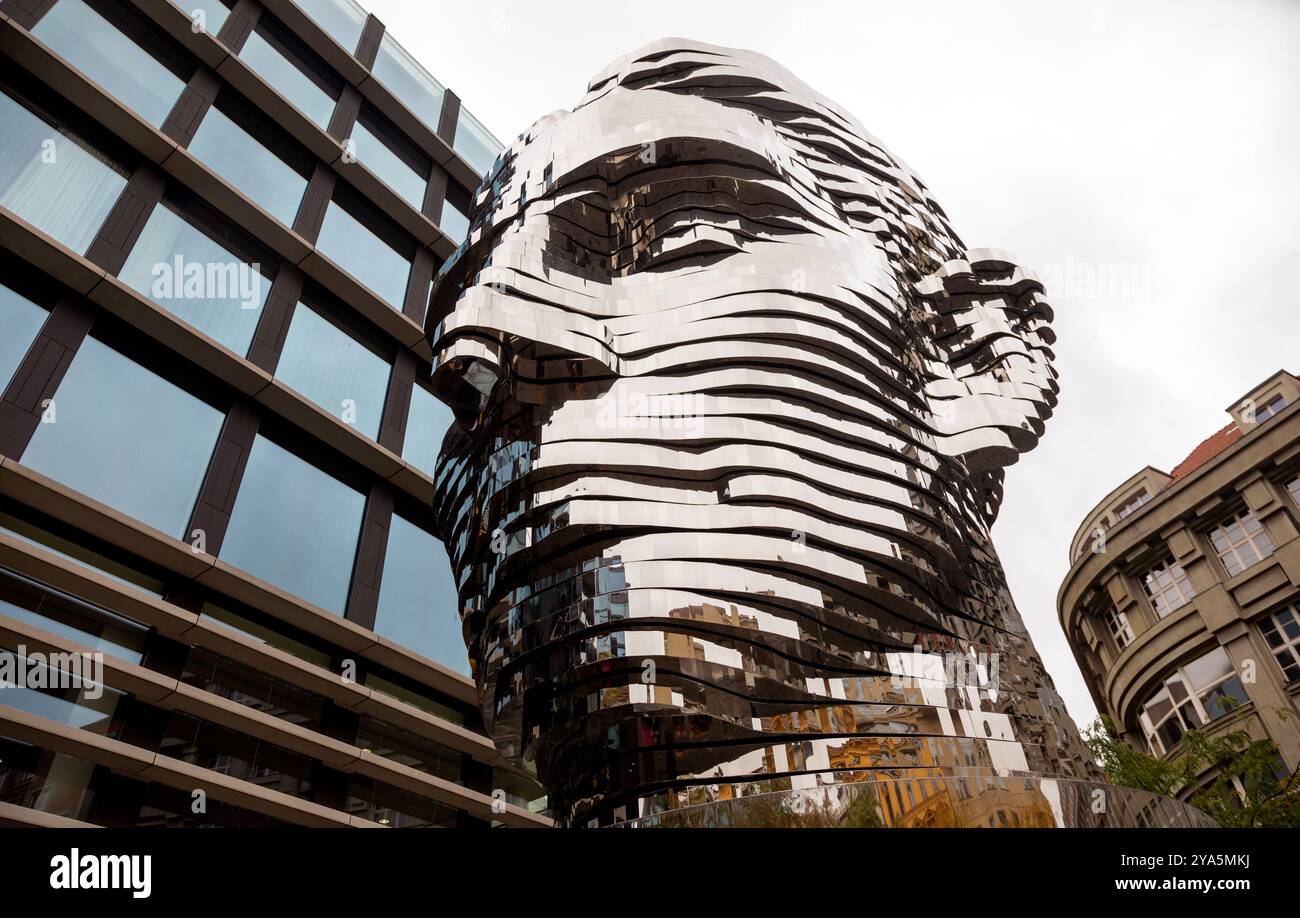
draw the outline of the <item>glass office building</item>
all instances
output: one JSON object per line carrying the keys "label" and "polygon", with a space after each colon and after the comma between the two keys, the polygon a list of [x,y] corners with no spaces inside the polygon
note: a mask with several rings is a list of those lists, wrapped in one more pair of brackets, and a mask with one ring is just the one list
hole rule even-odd
{"label": "glass office building", "polygon": [[[432,352],[423,326],[433,276],[467,234],[470,197],[501,146],[375,19],[350,0],[13,0],[0,6],[0,387],[0,650],[24,677],[0,690],[0,823],[51,825],[541,826],[538,789],[504,762],[482,732],[445,551],[431,529],[434,459],[451,415],[428,389]],[[79,653],[94,653],[95,679],[78,681],[70,669]]]}

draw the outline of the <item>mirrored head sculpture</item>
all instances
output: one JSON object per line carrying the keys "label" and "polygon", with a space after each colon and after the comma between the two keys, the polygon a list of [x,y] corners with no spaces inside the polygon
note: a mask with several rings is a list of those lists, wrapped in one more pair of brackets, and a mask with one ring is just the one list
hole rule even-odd
{"label": "mirrored head sculpture", "polygon": [[438,277],[431,310],[435,388],[457,415],[439,458],[436,511],[459,585],[463,628],[489,734],[504,754],[539,777],[561,822],[602,825],[742,798],[791,800],[880,780],[957,795],[963,782],[1023,777],[1039,817],[1061,824],[1061,796],[1042,782],[1099,777],[1016,611],[989,534],[1000,504],[1004,468],[1036,443],[1057,399],[1049,308],[1040,282],[1004,251],[966,248],[921,180],[848,114],[763,55],[671,39],[619,59],[596,77],[575,109],[543,117],[503,152],[473,205],[471,237]]}

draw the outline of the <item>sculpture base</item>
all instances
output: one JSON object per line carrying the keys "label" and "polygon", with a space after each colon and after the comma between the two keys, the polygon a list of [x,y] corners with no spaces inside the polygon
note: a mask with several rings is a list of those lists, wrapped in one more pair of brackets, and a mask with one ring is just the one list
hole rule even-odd
{"label": "sculpture base", "polygon": [[1143,791],[1093,781],[1025,776],[1005,777],[991,775],[970,777],[884,778],[719,800],[654,814],[621,823],[619,827],[728,828],[1046,828],[1214,828],[1217,824],[1201,811],[1170,798]]}

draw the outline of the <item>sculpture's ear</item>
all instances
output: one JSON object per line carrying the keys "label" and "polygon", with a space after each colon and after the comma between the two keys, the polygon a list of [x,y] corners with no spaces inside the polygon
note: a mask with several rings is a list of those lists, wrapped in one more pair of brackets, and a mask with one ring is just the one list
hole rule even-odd
{"label": "sculpture's ear", "polygon": [[1056,338],[1049,325],[1053,315],[1040,280],[1032,272],[1017,266],[1010,254],[994,249],[969,250],[965,259],[949,261],[917,283],[916,290],[930,331],[925,393],[931,409],[938,452],[961,459],[976,476],[1000,478],[997,472],[1036,445],[1059,392],[1050,346]]}

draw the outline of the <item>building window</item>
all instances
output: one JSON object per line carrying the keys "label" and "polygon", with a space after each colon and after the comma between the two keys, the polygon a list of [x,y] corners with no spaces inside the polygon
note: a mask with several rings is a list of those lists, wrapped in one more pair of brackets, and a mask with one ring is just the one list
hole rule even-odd
{"label": "building window", "polygon": [[416,734],[397,728],[363,714],[359,719],[356,744],[371,753],[425,773],[432,774],[452,782],[460,782],[462,754]]}
{"label": "building window", "polygon": [[243,356],[249,347],[272,283],[261,262],[238,257],[184,217],[178,209],[166,202],[154,209],[118,276],[124,283],[232,351]]}
{"label": "building window", "polygon": [[1178,668],[1164,680],[1164,684],[1142,707],[1139,718],[1152,754],[1162,755],[1174,748],[1187,730],[1198,728],[1226,714],[1239,704],[1247,703],[1249,699],[1224,648],[1217,647],[1208,653]]}
{"label": "building window", "polygon": [[378,435],[390,376],[390,364],[340,327],[300,302],[295,308],[275,376],[329,412],[374,440]]}
{"label": "building window", "polygon": [[453,148],[480,176],[485,176],[491,169],[502,146],[468,110],[463,107],[460,110]]}
{"label": "building window", "polygon": [[209,35],[214,36],[218,33],[229,14],[230,10],[227,4],[221,0],[173,0],[193,21],[198,21],[198,14],[202,14],[201,26]]}
{"label": "building window", "polygon": [[1108,631],[1119,649],[1123,650],[1135,640],[1135,635],[1126,614],[1117,610],[1113,606],[1107,608],[1103,613]]}
{"label": "building window", "polygon": [[103,652],[138,665],[142,659],[145,638],[149,629],[135,622],[19,575],[0,571],[0,614],[51,633],[96,652]]}
{"label": "building window", "polygon": [[357,161],[365,166],[417,211],[422,211],[430,165],[419,161],[409,150],[398,153],[398,141],[384,139],[394,131],[381,123],[379,118],[364,107],[352,129],[352,135]]}
{"label": "building window", "polygon": [[298,640],[287,633],[286,627],[264,613],[259,616],[264,620],[256,622],[209,602],[205,602],[199,611],[204,620],[215,621],[261,643],[274,647],[315,666],[329,669],[333,658],[332,654]]}
{"label": "building window", "polygon": [[418,384],[413,387],[402,451],[402,458],[431,477],[435,474],[437,460],[446,432],[455,419],[451,410],[424,387]]}
{"label": "building window", "polygon": [[185,82],[126,35],[80,0],[61,0],[32,28],[32,34],[80,70],[101,88],[133,110],[156,129],[161,127],[184,88]]}
{"label": "building window", "polygon": [[188,148],[191,153],[211,168],[234,188],[241,192],[286,226],[292,226],[299,204],[308,184],[307,178],[294,169],[218,108],[214,106],[208,109]]}
{"label": "building window", "polygon": [[1300,606],[1293,604],[1282,608],[1261,621],[1260,628],[1267,643],[1281,668],[1288,683],[1300,680]]}
{"label": "building window", "polygon": [[1258,408],[1255,414],[1255,421],[1257,424],[1262,423],[1279,413],[1286,408],[1287,404],[1285,398],[1281,395],[1277,395],[1271,399],[1262,407]]}
{"label": "building window", "polygon": [[165,533],[182,539],[223,421],[222,412],[90,336],[83,341],[21,460],[23,464]]}
{"label": "building window", "polygon": [[0,530],[9,534],[29,544],[53,553],[82,567],[94,570],[117,582],[145,591],[157,597],[163,596],[164,586],[162,581],[87,547],[79,541],[73,541],[34,524],[29,518],[32,512],[27,508],[21,508],[25,518],[21,519],[8,512],[0,511]]}
{"label": "building window", "polygon": [[4,284],[0,284],[0,328],[4,328],[4,334],[0,336],[0,393],[6,388],[40,331],[48,314],[45,308],[21,295]]}
{"label": "building window", "polygon": [[449,180],[443,207],[440,215],[439,226],[458,245],[468,237],[470,226],[469,213],[471,201],[470,195],[458,184]]}
{"label": "building window", "polygon": [[383,35],[372,71],[374,76],[400,101],[433,131],[437,131],[443,106],[444,88],[386,31]]}
{"label": "building window", "polygon": [[110,738],[116,738],[121,722],[117,715],[119,702],[125,697],[123,692],[101,684],[98,694],[85,691],[83,680],[92,678],[94,674],[90,667],[84,669],[67,657],[55,654],[27,656],[21,644],[0,644],[0,653],[22,661],[21,665],[27,670],[30,683],[6,684],[0,695],[1,705]]}
{"label": "building window", "polygon": [[391,522],[380,587],[375,632],[464,675],[469,675],[466,650],[461,632],[456,588],[447,554],[441,542],[431,534],[394,513]]}
{"label": "building window", "polygon": [[260,435],[254,441],[219,555],[221,559],[330,612],[344,614],[365,502],[364,495]]}
{"label": "building window", "polygon": [[354,277],[390,306],[401,311],[404,302],[407,282],[411,267],[409,259],[397,251],[336,201],[330,201],[316,244],[316,249]]}
{"label": "building window", "polygon": [[1300,476],[1290,481],[1286,486],[1287,490],[1293,502],[1300,506]]}
{"label": "building window", "polygon": [[84,255],[126,184],[125,173],[67,131],[55,127],[6,94],[0,91],[0,123],[5,127],[0,133],[0,205],[74,251]]}
{"label": "building window", "polygon": [[291,47],[292,39],[282,36],[276,28],[263,21],[267,16],[263,14],[256,29],[249,35],[238,56],[269,85],[323,130],[327,129],[333,114],[339,90],[323,72],[323,65],[313,68],[303,52]]}
{"label": "building window", "polygon": [[38,811],[88,821],[95,794],[90,787],[91,776],[97,771],[95,765],[61,753],[54,753],[23,742],[0,738],[0,801]]}
{"label": "building window", "polygon": [[1123,520],[1134,512],[1150,500],[1150,495],[1144,487],[1123,504],[1115,511],[1117,520]]}
{"label": "building window", "polygon": [[1250,510],[1243,510],[1214,529],[1210,534],[1211,540],[1230,577],[1238,574],[1271,555],[1275,548],[1268,534]]}
{"label": "building window", "polygon": [[1162,618],[1189,602],[1195,596],[1195,592],[1185,572],[1173,557],[1169,557],[1144,573],[1142,579],[1147,593],[1157,617]]}
{"label": "building window", "polygon": [[293,0],[320,28],[350,54],[354,52],[364,29],[367,15],[359,5],[351,0]]}

